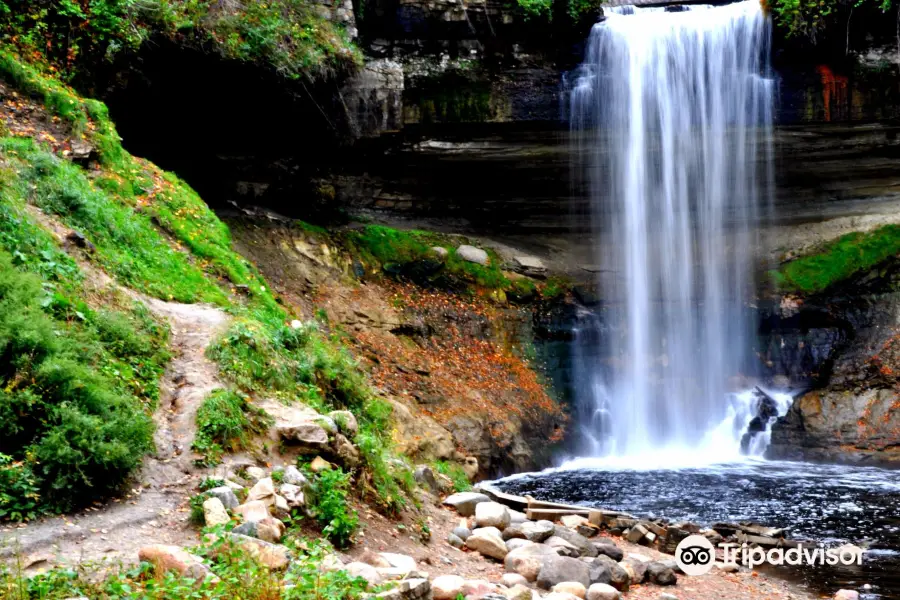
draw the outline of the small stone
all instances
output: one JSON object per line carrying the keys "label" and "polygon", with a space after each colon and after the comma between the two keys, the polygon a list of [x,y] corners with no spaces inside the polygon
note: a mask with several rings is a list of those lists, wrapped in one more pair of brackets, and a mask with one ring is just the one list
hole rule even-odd
{"label": "small stone", "polygon": [[286,569],[290,561],[288,550],[284,545],[270,543],[261,540],[237,534],[231,533],[228,537],[234,544],[242,549],[249,554],[262,565],[272,570],[281,570]]}
{"label": "small stone", "polygon": [[511,588],[517,585],[523,585],[527,586],[528,580],[523,576],[516,573],[505,573],[502,577],[500,583],[508,588]]}
{"label": "small stone", "polygon": [[374,567],[365,563],[359,562],[351,562],[344,567],[344,568],[350,576],[355,578],[358,577],[365,579],[369,586],[372,587],[380,585],[383,581],[382,577]]}
{"label": "small stone", "polygon": [[678,581],[673,569],[659,562],[652,562],[647,565],[647,578],[651,583],[662,586],[675,585]]}
{"label": "small stone", "polygon": [[460,245],[456,250],[456,254],[462,259],[468,262],[479,264],[484,266],[488,265],[489,257],[486,251],[469,245]]}
{"label": "small stone", "polygon": [[447,541],[450,545],[456,548],[461,549],[465,546],[465,541],[453,533],[452,532],[448,534]]}
{"label": "small stone", "polygon": [[458,526],[452,530],[452,533],[459,537],[461,539],[465,541],[472,533],[470,529],[464,526]]}
{"label": "small stone", "polygon": [[279,488],[279,495],[284,498],[289,509],[298,508],[304,508],[306,504],[305,499],[305,495],[302,488],[296,484],[283,483]]}
{"label": "small stone", "polygon": [[566,515],[560,518],[560,522],[566,527],[573,530],[577,529],[580,526],[590,524],[587,518],[577,515]]}
{"label": "small stone", "polygon": [[157,544],[143,547],[138,551],[138,560],[152,564],[156,568],[165,571],[173,571],[184,577],[188,577],[198,581],[210,577],[215,577],[200,558],[177,546]]}
{"label": "small stone", "polygon": [[233,510],[235,514],[242,517],[242,522],[257,521],[269,517],[268,507],[261,501],[252,501],[240,505]]}
{"label": "small stone", "polygon": [[244,470],[245,478],[249,481],[254,484],[261,479],[265,478],[267,476],[267,472],[263,469],[259,467],[255,466],[249,466]]}
{"label": "small stone", "polygon": [[465,543],[468,548],[475,550],[486,556],[499,560],[503,560],[509,552],[502,538],[498,529],[494,527],[486,527],[474,530]]}
{"label": "small stone", "polygon": [[565,540],[554,535],[547,539],[544,543],[555,550],[559,555],[574,558],[578,558],[580,555],[579,549]]}
{"label": "small stone", "polygon": [[837,592],[834,597],[834,600],[859,600],[859,593],[855,591],[851,590],[842,589]]}
{"label": "small stone", "polygon": [[635,524],[629,531],[625,537],[628,541],[633,543],[637,543],[644,538],[649,531],[646,528],[639,524]]}
{"label": "small stone", "polygon": [[532,590],[524,584],[517,584],[513,586],[510,586],[505,593],[506,598],[509,600],[532,600],[536,597]]}
{"label": "small stone", "polygon": [[547,269],[541,259],[533,256],[515,256],[513,260],[518,270],[534,273],[544,273]]}
{"label": "small stone", "polygon": [[511,524],[522,524],[529,521],[525,513],[507,508],[510,515]]}
{"label": "small stone", "polygon": [[455,508],[460,515],[466,517],[474,515],[477,504],[492,501],[487,495],[473,492],[462,492],[451,495],[444,500],[442,504]]}
{"label": "small stone", "polygon": [[608,584],[600,583],[594,583],[587,589],[586,600],[620,600],[622,596],[620,592]]}
{"label": "small stone", "polygon": [[216,497],[206,498],[202,505],[204,514],[205,523],[207,527],[213,527],[219,525],[223,525],[230,522],[230,518],[222,502]]}
{"label": "small stone", "polygon": [[282,480],[283,484],[287,484],[297,486],[302,489],[306,489],[310,483],[297,467],[291,465],[286,467],[283,473]]}
{"label": "small stone", "polygon": [[267,507],[275,505],[275,494],[274,483],[271,477],[266,477],[259,480],[250,490],[247,497],[247,502],[260,501],[264,503]]}
{"label": "small stone", "polygon": [[507,549],[511,552],[521,547],[535,545],[535,543],[525,539],[519,538],[514,538],[506,541]]}
{"label": "small stone", "polygon": [[463,577],[455,575],[444,575],[435,578],[432,582],[432,591],[434,600],[456,600],[461,593],[464,585],[466,581]]}
{"label": "small stone", "polygon": [[576,582],[564,582],[554,585],[551,591],[557,593],[567,593],[580,598],[585,598],[586,594],[586,588],[583,584]]}
{"label": "small stone", "polygon": [[466,580],[462,587],[461,594],[466,598],[473,598],[482,599],[487,596],[498,593],[499,589],[495,584],[482,580]]}
{"label": "small stone", "polygon": [[234,509],[240,504],[234,491],[228,485],[224,485],[208,490],[206,493],[220,501],[226,509]]}
{"label": "small stone", "polygon": [[332,468],[332,464],[318,456],[309,464],[310,468],[314,473],[318,473]]}
{"label": "small stone", "polygon": [[366,550],[359,556],[359,561],[370,565],[377,568],[389,568],[392,566],[390,562],[379,554],[370,550]]}
{"label": "small stone", "polygon": [[680,600],[675,595],[667,593],[663,593],[659,596],[658,600]]}
{"label": "small stone", "polygon": [[599,555],[605,555],[617,562],[621,561],[624,556],[624,552],[620,549],[611,541],[604,541],[600,542],[595,542],[594,546],[597,550]]}
{"label": "small stone", "polygon": [[430,250],[437,256],[441,258],[445,258],[448,256],[449,252],[446,248],[438,246],[433,246]]}
{"label": "small stone", "polygon": [[477,527],[494,527],[501,531],[510,525],[511,519],[509,512],[506,506],[495,502],[483,502],[476,505],[475,510],[475,519]]}
{"label": "small stone", "polygon": [[382,552],[378,555],[386,561],[389,567],[403,570],[409,572],[416,570],[417,566],[415,559],[407,555],[392,553]]}
{"label": "small stone", "polygon": [[272,517],[268,517],[256,522],[256,537],[267,542],[276,543],[280,542],[285,530],[285,525],[279,520]]}
{"label": "small stone", "polygon": [[464,458],[462,468],[467,477],[470,481],[474,481],[478,475],[479,469],[479,463],[477,458],[473,456],[469,456]]}

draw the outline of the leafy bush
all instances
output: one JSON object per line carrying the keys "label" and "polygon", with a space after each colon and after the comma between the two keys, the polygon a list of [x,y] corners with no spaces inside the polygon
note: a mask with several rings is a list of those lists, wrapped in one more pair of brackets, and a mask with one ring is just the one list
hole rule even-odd
{"label": "leafy bush", "polygon": [[39,503],[40,497],[36,479],[29,466],[23,462],[14,462],[12,457],[0,453],[0,520],[5,520],[21,521],[34,519],[40,511]]}
{"label": "leafy bush", "polygon": [[151,36],[159,34],[178,40],[182,44],[194,44],[213,49],[226,58],[258,63],[291,78],[317,76],[352,67],[360,61],[359,54],[340,25],[332,23],[318,14],[313,4],[304,0],[274,0],[270,2],[223,3],[212,0],[93,0],[89,3],[70,0],[0,0],[0,35],[21,48],[40,54],[70,79],[80,74],[88,74],[98,61],[111,60],[124,52],[137,50]]}
{"label": "leafy bush", "polygon": [[858,8],[864,5],[876,6],[886,13],[892,5],[892,0],[854,0],[850,1],[832,0],[775,0],[763,3],[770,7],[777,25],[785,30],[788,36],[804,35],[815,42],[818,33],[837,21],[837,15],[841,10],[849,7]]}
{"label": "leafy bush", "polygon": [[[64,510],[104,495],[121,485],[151,447],[151,421],[136,398],[93,368],[90,354],[85,354],[82,342],[91,340],[91,332],[79,324],[73,328],[44,314],[44,306],[51,306],[37,276],[16,271],[7,252],[0,251],[0,365],[0,452],[28,467],[15,474],[15,481],[38,487],[47,508]],[[58,335],[68,330],[74,335]]]}
{"label": "leafy bush", "polygon": [[270,422],[269,417],[248,403],[246,396],[230,390],[218,389],[210,393],[199,408],[196,417],[197,431],[192,448],[203,456],[201,460],[202,464],[211,466],[219,463],[224,452],[232,452],[248,448],[253,433],[261,433]]}
{"label": "leafy bush", "polygon": [[323,532],[331,542],[340,547],[348,546],[358,526],[358,518],[356,512],[349,506],[348,497],[350,486],[350,475],[337,468],[323,470],[318,473],[310,473],[310,513],[323,528]]}

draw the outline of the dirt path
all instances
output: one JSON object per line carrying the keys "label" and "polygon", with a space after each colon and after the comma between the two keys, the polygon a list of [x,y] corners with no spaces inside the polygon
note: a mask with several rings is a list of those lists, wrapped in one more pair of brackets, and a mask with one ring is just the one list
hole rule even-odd
{"label": "dirt path", "polygon": [[[62,564],[71,565],[87,562],[135,562],[139,547],[151,543],[191,545],[198,541],[197,530],[188,526],[189,508],[186,501],[205,472],[193,466],[190,448],[194,435],[196,411],[204,398],[210,391],[223,386],[218,378],[218,366],[205,357],[205,349],[228,324],[229,316],[218,308],[161,301],[119,286],[112,279],[89,264],[79,261],[91,284],[98,287],[112,287],[143,303],[155,314],[166,319],[171,327],[170,345],[174,355],[160,383],[160,405],[154,417],[156,453],[147,457],[130,491],[124,496],[74,514],[44,519],[37,522],[0,528],[0,558],[19,555],[24,570],[32,571]],[[56,236],[64,236],[68,231],[43,215],[35,214]]]}

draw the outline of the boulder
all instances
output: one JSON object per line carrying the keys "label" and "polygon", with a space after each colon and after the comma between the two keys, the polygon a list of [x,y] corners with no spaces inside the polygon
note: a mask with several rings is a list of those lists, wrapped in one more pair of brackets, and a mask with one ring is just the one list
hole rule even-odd
{"label": "boulder", "polygon": [[651,562],[649,558],[642,560],[632,555],[630,555],[620,562],[620,565],[628,571],[631,578],[631,583],[636,584],[643,583],[646,578],[649,563]]}
{"label": "boulder", "polygon": [[541,544],[532,544],[530,545],[518,548],[509,552],[504,560],[505,567],[507,571],[517,573],[521,575],[531,582],[536,581],[540,572],[543,561],[552,558],[556,558],[559,556],[553,549]]}
{"label": "boulder", "polygon": [[860,597],[858,592],[851,590],[844,589],[839,591],[834,595],[834,600],[859,600]]}
{"label": "boulder", "polygon": [[519,548],[532,545],[535,545],[535,543],[521,538],[514,538],[506,541],[506,545],[507,549],[511,552]]}
{"label": "boulder", "polygon": [[477,504],[492,501],[487,495],[473,492],[462,492],[451,495],[444,500],[443,504],[454,508],[462,516],[468,517],[474,515]]}
{"label": "boulder", "polygon": [[244,535],[251,537],[257,537],[257,523],[260,521],[249,521],[241,524],[233,528],[232,531],[234,533]]}
{"label": "boulder", "polygon": [[581,556],[594,557],[598,556],[598,551],[594,545],[585,537],[574,531],[563,526],[555,525],[553,535],[563,539],[570,544],[577,548]]}
{"label": "boulder", "polygon": [[280,519],[287,519],[290,515],[290,506],[287,501],[283,496],[276,494],[274,497],[274,504],[271,508],[270,512],[276,517]]}
{"label": "boulder", "polygon": [[625,536],[628,541],[634,543],[638,543],[650,532],[644,526],[638,523],[633,526],[628,532],[626,536]]}
{"label": "boulder", "polygon": [[610,540],[604,541],[595,542],[594,545],[598,552],[598,556],[603,555],[608,556],[616,562],[621,561],[624,556],[624,552],[619,548]]}
{"label": "boulder", "polygon": [[387,398],[392,407],[393,427],[391,431],[392,438],[398,452],[420,460],[452,460],[456,453],[456,445],[452,434],[433,419],[416,411],[415,413],[405,404],[395,399]]}
{"label": "boulder", "polygon": [[601,555],[596,558],[593,564],[594,566],[605,565],[609,571],[609,581],[595,581],[598,583],[608,583],[623,593],[628,591],[631,584],[631,578],[629,573],[617,562],[605,555]]}
{"label": "boulder", "polygon": [[467,477],[470,481],[474,481],[478,475],[479,469],[479,463],[477,458],[473,456],[469,456],[464,458],[462,468]]}
{"label": "boulder", "polygon": [[309,481],[300,471],[297,467],[291,465],[284,468],[282,479],[283,484],[293,485],[305,490],[309,485]]}
{"label": "boulder", "polygon": [[344,567],[344,568],[350,576],[355,578],[358,577],[366,580],[369,586],[372,587],[380,585],[383,581],[382,577],[374,567],[362,562],[351,562]]}
{"label": "boulder", "polygon": [[344,410],[331,411],[328,416],[337,426],[339,432],[351,439],[355,438],[358,432],[358,423],[352,412]]}
{"label": "boulder", "polygon": [[509,552],[502,538],[498,529],[494,527],[476,528],[465,542],[466,546],[471,549],[477,551],[486,556],[499,560],[503,560]]}
{"label": "boulder", "polygon": [[357,447],[352,444],[347,437],[341,434],[336,434],[333,446],[333,452],[343,465],[349,468],[353,468],[359,465],[360,461],[360,453]]}
{"label": "boulder", "polygon": [[432,598],[432,586],[428,579],[424,578],[413,578],[400,581],[393,587],[387,590],[368,597],[372,599],[387,600],[428,600]]}
{"label": "boulder", "polygon": [[489,262],[489,257],[486,251],[469,245],[460,245],[456,250],[456,254],[463,260],[480,265],[487,266]]}
{"label": "boulder", "polygon": [[667,593],[663,593],[659,596],[658,600],[679,600],[678,597],[672,594]]}
{"label": "boulder", "polygon": [[259,480],[267,476],[266,470],[256,466],[247,466],[244,470],[245,479],[249,481],[254,484]]}
{"label": "boulder", "polygon": [[588,563],[589,569],[590,584],[609,584],[612,579],[611,567],[606,563],[593,559],[582,559],[585,560],[590,560],[593,562]]}
{"label": "boulder", "polygon": [[438,246],[434,246],[429,249],[437,256],[441,258],[445,258],[449,255],[449,251],[446,248]]}
{"label": "boulder", "polygon": [[399,569],[403,571],[410,572],[414,571],[418,568],[415,559],[407,555],[394,553],[382,552],[378,555],[387,563],[387,567]]}
{"label": "boulder", "polygon": [[651,583],[661,586],[675,585],[677,582],[677,578],[672,568],[660,562],[650,562],[647,566],[646,573],[648,581]]}
{"label": "boulder", "polygon": [[543,600],[579,600],[578,597],[568,593],[562,592],[555,592],[547,595],[543,597]]}
{"label": "boulder", "polygon": [[619,591],[607,584],[601,583],[597,583],[590,586],[587,591],[586,600],[621,600],[622,597]]}
{"label": "boulder", "polygon": [[198,580],[202,580],[208,577],[215,577],[201,559],[178,546],[156,544],[140,548],[138,555],[139,561],[150,563],[157,569],[164,571],[175,571],[179,576]]}
{"label": "boulder", "polygon": [[459,537],[460,539],[465,540],[471,535],[471,531],[467,526],[460,525],[453,529],[452,533]]}
{"label": "boulder", "polygon": [[540,258],[532,256],[517,256],[513,258],[514,270],[520,273],[531,276],[539,276],[545,274],[547,270],[547,268]]}
{"label": "boulder", "polygon": [[537,584],[540,588],[549,590],[559,583],[568,582],[577,582],[586,587],[590,584],[589,566],[579,559],[558,556],[544,558],[537,579]]}
{"label": "boulder", "polygon": [[275,505],[275,494],[274,483],[271,477],[267,477],[259,480],[249,491],[247,497],[247,502],[262,501],[267,507]]}
{"label": "boulder", "polygon": [[554,585],[551,591],[555,593],[567,593],[582,599],[586,597],[586,586],[577,582],[564,582]]}
{"label": "boulder", "polygon": [[570,529],[575,530],[580,526],[590,524],[588,519],[582,516],[578,515],[565,515],[560,518],[562,525]]}
{"label": "boulder", "polygon": [[554,534],[555,527],[552,522],[545,520],[541,520],[536,522],[526,522],[519,525],[524,535],[524,538],[535,543],[542,543]]}
{"label": "boulder", "polygon": [[463,585],[461,592],[465,598],[482,599],[499,592],[498,586],[492,583],[482,580],[467,580]]}
{"label": "boulder", "polygon": [[525,513],[508,508],[508,511],[510,515],[510,520],[511,524],[521,524],[529,521]]}
{"label": "boulder", "polygon": [[450,545],[458,549],[462,549],[465,545],[465,541],[453,533],[452,532],[448,534],[447,541]]}
{"label": "boulder", "polygon": [[490,501],[486,502],[478,503],[475,508],[475,521],[477,527],[494,527],[501,531],[510,525],[511,519],[509,512],[506,506],[495,502]]}
{"label": "boulder", "polygon": [[228,485],[224,485],[208,490],[206,493],[211,497],[216,498],[221,502],[225,509],[229,509],[230,510],[235,508],[240,504],[234,491]]}
{"label": "boulder", "polygon": [[286,443],[299,446],[302,453],[311,453],[320,452],[327,449],[329,444],[328,432],[320,424],[308,421],[293,423],[285,423],[276,425],[277,436]]}
{"label": "boulder", "polygon": [[234,513],[242,518],[242,522],[258,521],[263,519],[269,517],[268,508],[264,502],[256,500],[258,501],[249,501],[235,508]]}
{"label": "boulder", "polygon": [[552,548],[561,556],[576,558],[581,556],[579,549],[565,540],[555,535],[547,539],[544,544]]}
{"label": "boulder", "polygon": [[332,469],[333,465],[329,462],[324,459],[320,456],[316,456],[309,464],[309,468],[315,473],[319,473],[323,471]]}
{"label": "boulder", "polygon": [[280,542],[285,531],[285,527],[284,523],[277,519],[272,517],[268,517],[255,523],[256,527],[256,533],[255,537],[266,542],[276,543]]}
{"label": "boulder", "polygon": [[435,578],[432,582],[432,591],[434,600],[456,600],[461,593],[466,580],[462,577],[455,575],[443,575]]}
{"label": "boulder", "polygon": [[295,484],[283,483],[279,488],[279,495],[285,499],[288,509],[300,508],[304,508],[306,505],[305,495],[303,491],[303,488]]}
{"label": "boulder", "polygon": [[210,497],[205,500],[202,505],[206,527],[214,527],[218,525],[223,525],[230,522],[230,518],[222,502],[217,497]]}
{"label": "boulder", "polygon": [[228,537],[230,541],[254,558],[259,564],[272,570],[281,570],[286,569],[290,562],[290,558],[288,550],[285,546],[268,542],[239,534],[231,533]]}

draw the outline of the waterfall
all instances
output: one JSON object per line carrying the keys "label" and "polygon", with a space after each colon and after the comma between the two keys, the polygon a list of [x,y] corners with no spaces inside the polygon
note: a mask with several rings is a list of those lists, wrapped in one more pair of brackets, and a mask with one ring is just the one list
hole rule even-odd
{"label": "waterfall", "polygon": [[773,85],[768,69],[769,23],[758,2],[750,0],[719,7],[697,6],[681,11],[620,7],[593,28],[585,60],[571,89],[569,113],[579,170],[589,182],[592,224],[604,306],[601,314],[602,330],[586,337],[598,345],[576,358],[581,370],[578,404],[590,446],[583,450],[594,455],[629,456],[678,452],[717,451],[719,425],[731,414],[738,377],[746,370],[753,329],[747,306],[752,297],[756,219],[768,205],[772,188],[771,149]]}

